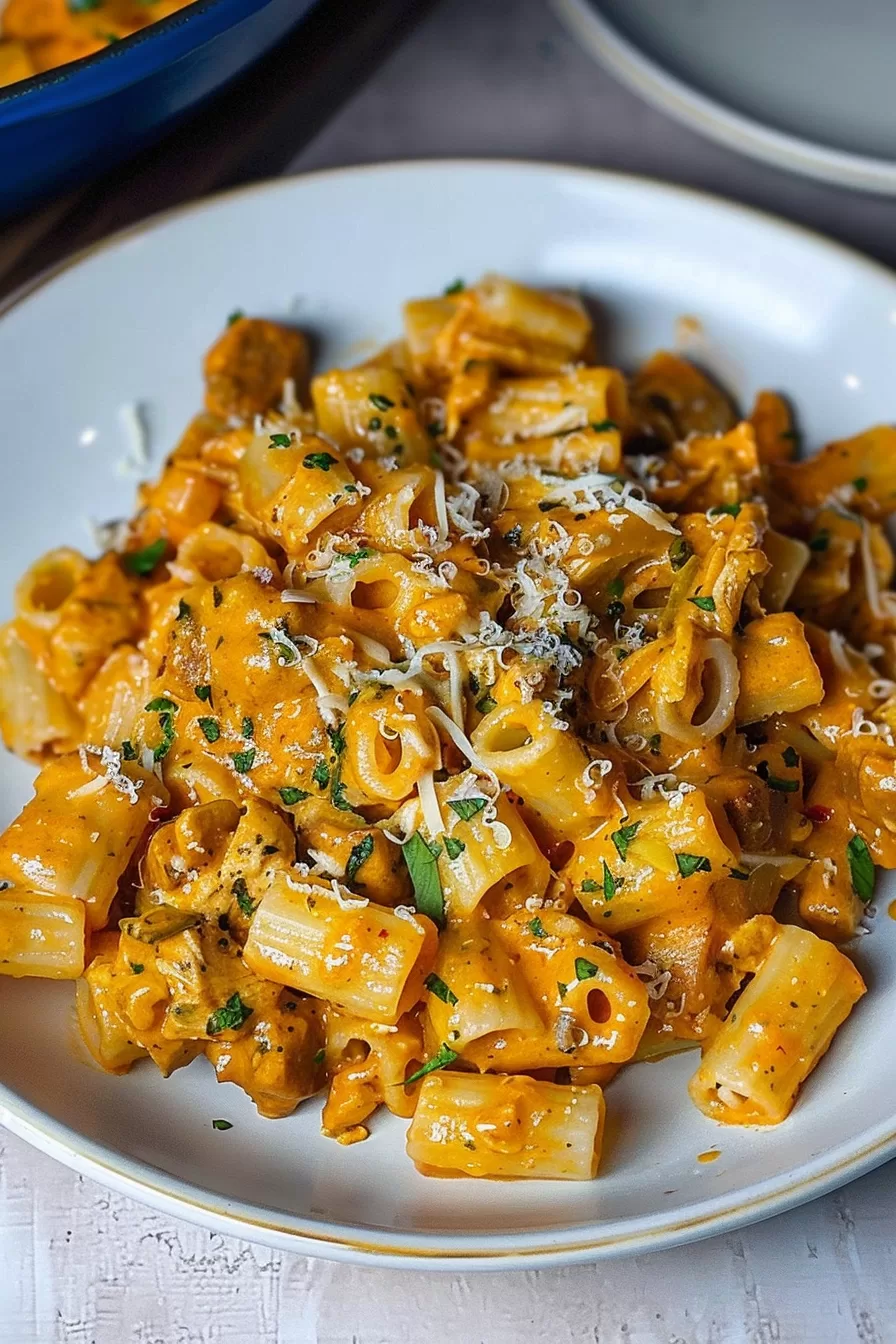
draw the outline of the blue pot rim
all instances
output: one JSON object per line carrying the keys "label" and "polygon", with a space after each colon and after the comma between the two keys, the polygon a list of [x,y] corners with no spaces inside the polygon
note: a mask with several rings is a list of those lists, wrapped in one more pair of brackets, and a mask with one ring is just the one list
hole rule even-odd
{"label": "blue pot rim", "polygon": [[265,7],[272,0],[195,0],[191,5],[91,55],[20,81],[0,91],[0,128],[57,113],[102,99],[157,72]]}

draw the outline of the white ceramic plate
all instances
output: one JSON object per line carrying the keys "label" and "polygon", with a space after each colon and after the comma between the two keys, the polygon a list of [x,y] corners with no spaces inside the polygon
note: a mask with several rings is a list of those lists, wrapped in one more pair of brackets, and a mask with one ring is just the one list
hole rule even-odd
{"label": "white ceramic plate", "polygon": [[892,77],[892,54],[896,37],[896,9],[889,0],[856,0],[848,6],[837,0],[749,0],[681,0],[659,4],[654,0],[554,0],[557,11],[590,51],[646,99],[714,140],[785,169],[866,191],[896,194],[896,84]]}
{"label": "white ceramic plate", "polygon": [[[275,317],[294,316],[318,336],[321,364],[356,359],[396,333],[400,302],[495,268],[533,283],[583,287],[604,311],[607,358],[627,364],[674,339],[679,315],[697,316],[703,329],[702,359],[722,372],[746,401],[759,386],[785,387],[795,395],[810,445],[892,416],[896,399],[896,280],[837,246],[743,209],[647,182],[551,166],[471,162],[352,169],[275,182],[172,213],[97,248],[13,303],[0,321],[0,354],[6,482],[0,592],[5,616],[14,579],[35,554],[61,542],[85,546],[83,519],[129,511],[134,485],[112,469],[126,448],[116,414],[124,401],[145,403],[154,443],[154,468],[201,400],[200,357],[234,307]],[[501,1183],[423,1179],[404,1156],[404,1122],[378,1116],[368,1142],[346,1149],[320,1137],[317,1101],[279,1123],[259,1120],[248,1097],[218,1083],[202,1059],[165,1082],[147,1065],[123,1079],[104,1076],[82,1060],[74,1043],[70,986],[28,981],[0,983],[0,1117],[11,1129],[77,1169],[175,1214],[295,1251],[383,1263],[496,1268],[573,1261],[658,1247],[732,1228],[810,1198],[880,1163],[896,1149],[895,924],[882,913],[858,953],[871,988],[785,1125],[766,1132],[722,1128],[699,1115],[685,1095],[693,1055],[627,1069],[609,1090],[610,1125],[601,1177],[594,1183]],[[0,791],[4,824],[28,795],[29,769],[7,758]],[[696,1158],[714,1147],[722,1156],[705,1166]],[[234,1124],[226,1133],[210,1128],[217,1116]]]}

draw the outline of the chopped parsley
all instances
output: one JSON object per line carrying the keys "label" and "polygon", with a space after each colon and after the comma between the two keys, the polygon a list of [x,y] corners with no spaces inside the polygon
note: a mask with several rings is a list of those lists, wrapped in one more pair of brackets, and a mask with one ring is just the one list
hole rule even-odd
{"label": "chopped parsley", "polygon": [[680,876],[688,878],[699,872],[711,872],[711,865],[709,857],[687,853],[676,853],[675,857]]}
{"label": "chopped parsley", "polygon": [[659,753],[661,745],[661,736],[659,733],[655,733],[648,738],[647,745],[651,753],[655,755]]}
{"label": "chopped parsley", "polygon": [[163,557],[167,544],[164,538],[160,538],[137,551],[126,553],[121,560],[128,571],[137,576],[147,576],[151,574]]}
{"label": "chopped parsley", "polygon": [[742,507],[740,503],[724,503],[712,507],[709,511],[709,516],[712,517],[720,515],[729,515],[736,518],[739,514]]}
{"label": "chopped parsley", "polygon": [[378,393],[374,393],[369,395],[368,399],[377,410],[384,412],[394,407],[394,402],[386,396]]}
{"label": "chopped parsley", "polygon": [[369,548],[360,548],[359,550],[344,555],[343,558],[347,560],[350,568],[354,569],[364,560],[370,557],[373,553]]}
{"label": "chopped parsley", "polygon": [[211,1014],[206,1025],[206,1031],[208,1035],[213,1036],[227,1030],[238,1030],[252,1014],[254,1010],[243,1002],[238,991],[228,999],[224,1005]]}
{"label": "chopped parsley", "polygon": [[788,767],[793,768],[797,767],[800,763],[800,759],[798,754],[792,746],[788,745],[782,753],[782,758],[784,762]]}
{"label": "chopped parsley", "polygon": [[312,772],[312,779],[322,790],[328,787],[330,779],[330,771],[327,762],[322,758],[316,762]]}
{"label": "chopped parsley", "polygon": [[308,792],[300,788],[289,786],[279,788],[278,793],[283,803],[287,806],[293,806],[306,799],[311,795]]}
{"label": "chopped parsley", "polygon": [[488,714],[497,707],[497,703],[490,693],[486,692],[476,703],[476,707],[477,711],[484,715]]}
{"label": "chopped parsley", "polygon": [[363,865],[372,855],[374,848],[373,836],[369,834],[352,847],[345,869],[345,879],[348,884],[352,884],[355,880],[360,869]]}
{"label": "chopped parsley", "polygon": [[528,927],[533,936],[539,938],[543,938],[548,935],[541,920],[537,915],[528,922]]}
{"label": "chopped parsley", "polygon": [[859,900],[866,904],[872,900],[875,887],[875,868],[867,844],[861,836],[856,834],[850,840],[846,847],[846,851],[849,865],[852,888]]}
{"label": "chopped parsley", "polygon": [[428,434],[432,437],[437,438],[444,434],[445,430],[445,426],[440,422],[436,421],[431,421],[426,427]]}
{"label": "chopped parsley", "polygon": [[445,840],[445,848],[447,856],[451,861],[456,860],[465,849],[466,847],[464,842],[452,836],[447,836]]}
{"label": "chopped parsley", "polygon": [[192,615],[192,610],[188,603],[181,597],[178,604],[178,610],[176,619],[179,621],[188,618]]}
{"label": "chopped parsley", "polygon": [[860,493],[866,491],[868,486],[868,482],[867,478],[863,476],[856,477],[852,483],[855,490]]}
{"label": "chopped parsley", "polygon": [[761,761],[756,768],[756,772],[772,790],[785,793],[793,793],[798,791],[800,787],[799,780],[783,779],[771,774],[767,761]]}
{"label": "chopped parsley", "polygon": [[306,470],[319,469],[325,472],[329,471],[331,466],[338,464],[338,459],[331,454],[324,451],[307,454],[303,459],[302,465]]}
{"label": "chopped parsley", "polygon": [[442,1001],[450,1006],[455,1006],[458,1002],[458,998],[443,980],[436,973],[431,973],[424,979],[424,985],[427,990]]}
{"label": "chopped parsley", "polygon": [[565,999],[568,991],[568,987],[565,983],[557,981],[557,986],[558,994],[561,1001]]}
{"label": "chopped parsley", "polygon": [[[215,1119],[211,1122],[213,1130],[222,1131],[226,1131],[232,1129],[233,1127],[232,1123],[224,1119]],[[236,320],[233,314],[232,316],[232,320]]]}
{"label": "chopped parsley", "polygon": [[828,548],[830,539],[830,533],[828,529],[822,528],[809,540],[808,545],[810,550],[817,553],[825,552]]}
{"label": "chopped parsley", "polygon": [[715,602],[712,596],[698,596],[700,595],[686,599],[691,603],[703,611],[710,612],[716,612],[716,607]]}
{"label": "chopped parsley", "polygon": [[166,757],[175,739],[174,716],[179,708],[175,702],[166,697],[161,696],[153,699],[145,705],[145,711],[158,713],[160,726],[162,733],[161,741],[153,749],[153,761],[160,761]]}
{"label": "chopped parsley", "polygon": [[463,291],[465,284],[463,280],[458,278],[446,287],[443,292],[445,296],[452,296]]}
{"label": "chopped parsley", "polygon": [[408,1086],[433,1072],[443,1068],[452,1063],[458,1058],[457,1052],[453,1051],[448,1045],[443,1043],[436,1054],[409,1077],[405,1081],[405,1086]]}
{"label": "chopped parsley", "polygon": [[138,975],[142,974],[145,968],[143,963],[130,963],[131,970],[134,975]]}
{"label": "chopped parsley", "polygon": [[448,805],[461,820],[468,821],[486,807],[487,799],[483,797],[476,797],[472,798],[449,800]]}
{"label": "chopped parsley", "polygon": [[194,686],[194,693],[199,700],[211,704],[212,702],[212,690],[211,685],[206,684]]}
{"label": "chopped parsley", "polygon": [[605,901],[611,901],[615,895],[618,884],[605,859],[602,863],[603,874],[602,881],[603,897]]}
{"label": "chopped parsley", "polygon": [[232,884],[232,893],[240,910],[247,918],[251,918],[257,907],[257,903],[253,901],[250,895],[246,881],[243,877],[238,877]]}
{"label": "chopped parsley", "polygon": [[255,763],[256,751],[253,746],[245,750],[230,754],[235,768],[239,773],[246,773],[250,771]]}
{"label": "chopped parsley", "polygon": [[614,421],[610,419],[605,419],[598,422],[591,422],[590,428],[597,433],[604,433],[618,430],[618,424]]}
{"label": "chopped parsley", "polygon": [[599,885],[595,879],[591,878],[587,878],[582,881],[581,888],[582,892],[587,893],[593,893],[598,891]]}
{"label": "chopped parsley", "polygon": [[628,849],[631,842],[635,837],[641,822],[635,822],[627,825],[623,824],[619,829],[611,833],[611,839],[622,861],[626,861]]}
{"label": "chopped parsley", "polygon": [[241,309],[235,309],[228,315],[227,322],[228,327],[233,325],[238,321],[245,317],[245,312]]}
{"label": "chopped parsley", "polygon": [[575,960],[575,971],[577,980],[582,981],[593,978],[598,975],[598,968],[591,961],[578,956]]}
{"label": "chopped parsley", "polygon": [[248,716],[244,716],[242,722],[242,736],[247,739],[250,739],[254,737],[254,723],[252,718]]}
{"label": "chopped parsley", "polygon": [[129,739],[124,739],[121,745],[121,752],[123,760],[132,761],[137,759],[137,752],[132,743]]}
{"label": "chopped parsley", "polygon": [[202,732],[208,742],[213,743],[217,741],[220,737],[220,727],[218,722],[215,718],[207,717],[200,717],[197,721]]}
{"label": "chopped parsley", "polygon": [[314,1055],[313,1060],[314,1065],[317,1066],[324,1062],[326,1052],[322,1046]]}
{"label": "chopped parsley", "polygon": [[292,438],[290,434],[282,433],[274,433],[269,435],[270,442],[268,447],[284,448],[288,448],[292,446]]}
{"label": "chopped parsley", "polygon": [[694,554],[692,548],[685,538],[679,536],[669,546],[668,553],[672,569],[679,572]]}
{"label": "chopped parsley", "polygon": [[418,832],[414,832],[402,847],[402,852],[414,889],[416,909],[431,919],[440,928],[444,926],[445,920],[444,897],[437,862],[440,846],[428,844]]}
{"label": "chopped parsley", "polygon": [[617,599],[623,597],[624,587],[624,583],[621,577],[617,576],[608,584],[607,589],[608,595],[612,598]]}

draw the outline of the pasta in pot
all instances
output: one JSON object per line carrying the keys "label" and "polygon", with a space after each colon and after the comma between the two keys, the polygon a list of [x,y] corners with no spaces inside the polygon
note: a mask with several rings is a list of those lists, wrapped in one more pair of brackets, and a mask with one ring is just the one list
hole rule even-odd
{"label": "pasta in pot", "polygon": [[93,561],[65,547],[39,558],[16,587],[15,618],[0,629],[0,730],[7,746],[40,766],[33,798],[0,839],[0,974],[76,980],[78,1022],[96,1064],[120,1074],[150,1058],[165,1076],[202,1055],[272,1119],[324,1091],[323,1131],[344,1145],[365,1139],[380,1107],[409,1121],[409,1155],[425,1174],[590,1180],[598,1171],[608,1088],[621,1067],[691,1046],[703,1051],[689,1094],[709,1119],[734,1124],[779,1124],[866,987],[843,949],[870,911],[877,865],[896,868],[896,602],[888,589],[895,562],[880,521],[894,509],[891,430],[879,426],[797,462],[788,407],[776,394],[761,392],[747,421],[701,371],[663,351],[630,376],[599,363],[589,317],[578,299],[495,276],[405,305],[403,338],[358,368],[309,373],[305,337],[270,321],[237,315],[206,356],[206,400],[113,549]]}

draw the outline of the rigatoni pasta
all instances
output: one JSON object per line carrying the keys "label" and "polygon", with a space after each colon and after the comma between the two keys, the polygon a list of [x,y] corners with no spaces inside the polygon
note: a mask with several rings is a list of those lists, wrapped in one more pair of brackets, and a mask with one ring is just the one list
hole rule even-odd
{"label": "rigatoni pasta", "polygon": [[797,462],[790,409],[777,394],[761,392],[747,420],[700,369],[662,351],[629,376],[603,362],[586,308],[575,296],[493,275],[405,305],[403,336],[357,368],[309,372],[307,341],[289,327],[236,314],[206,357],[206,400],[112,548],[94,561],[66,547],[39,558],[17,585],[14,618],[0,629],[0,730],[8,747],[41,766],[33,798],[0,839],[0,974],[77,980],[77,1018],[97,1065],[120,1074],[150,1058],[165,1076],[203,1056],[272,1119],[323,1092],[322,1130],[344,1145],[368,1138],[381,1108],[409,1121],[408,1154],[425,1174],[587,1180],[598,1171],[607,1091],[620,1068],[689,1047],[703,1051],[689,1093],[710,1123],[779,1124],[865,988],[844,949],[872,908],[876,864],[896,868],[896,607],[888,590],[895,562],[881,522],[896,506],[887,457],[894,431],[877,427]]}

